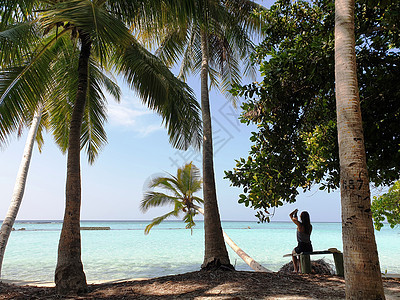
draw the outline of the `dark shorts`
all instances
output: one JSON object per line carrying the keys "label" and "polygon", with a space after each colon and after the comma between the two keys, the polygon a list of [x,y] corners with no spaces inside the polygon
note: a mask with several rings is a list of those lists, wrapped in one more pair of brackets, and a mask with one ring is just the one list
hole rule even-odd
{"label": "dark shorts", "polygon": [[313,250],[311,242],[309,243],[307,243],[299,242],[297,247],[295,248],[294,249],[297,254],[304,252],[312,252]]}

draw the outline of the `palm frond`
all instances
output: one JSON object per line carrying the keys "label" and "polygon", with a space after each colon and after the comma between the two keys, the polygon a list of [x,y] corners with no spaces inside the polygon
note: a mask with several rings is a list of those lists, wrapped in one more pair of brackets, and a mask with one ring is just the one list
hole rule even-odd
{"label": "palm frond", "polygon": [[188,16],[193,16],[195,11],[195,1],[157,0],[136,1],[126,0],[108,0],[105,5],[108,11],[120,19],[134,30],[139,29],[142,31],[158,32],[164,29],[166,22],[170,22],[171,18],[173,18],[175,22],[182,22],[186,20]]}
{"label": "palm frond", "polygon": [[[223,1],[210,1],[206,3],[200,0],[197,4],[197,15],[194,17],[188,16],[186,25],[177,28],[178,24],[173,32],[168,36],[166,36],[160,47],[161,56],[169,63],[178,60],[177,55],[181,56],[181,66],[179,74],[179,78],[186,79],[190,71],[196,74],[200,73],[202,58],[200,44],[200,27],[205,29],[209,38],[209,71],[210,87],[218,89],[235,104],[236,99],[228,92],[231,88],[232,84],[241,82],[242,74],[255,78],[255,70],[249,58],[254,48],[251,38],[254,34],[261,32],[261,19],[253,13],[257,10],[262,10],[263,7],[249,0],[225,0]],[[185,35],[189,38],[178,40],[174,39],[178,33],[183,36],[183,30],[189,32]],[[169,51],[174,51],[174,56],[169,53]],[[241,67],[243,64],[243,71]]]}
{"label": "palm frond", "polygon": [[[51,103],[49,108],[52,118],[52,129],[56,142],[62,151],[65,153],[68,147],[69,128],[73,105],[76,96],[78,83],[77,69],[79,56],[79,52],[74,50],[73,44],[70,41],[70,45],[66,45],[53,67],[57,80],[53,81],[52,92],[49,101]],[[90,60],[88,76],[88,88],[86,106],[83,119],[81,133],[81,149],[86,149],[89,163],[93,163],[99,153],[106,143],[107,139],[104,128],[104,124],[106,120],[106,98],[102,89],[104,88],[119,101],[121,91],[114,81],[104,74],[95,61]]]}
{"label": "palm frond", "polygon": [[193,74],[198,74],[201,68],[202,54],[200,44],[200,32],[198,26],[191,26],[190,38],[188,44],[182,58],[181,65],[179,73],[178,78],[185,80],[190,72],[193,72]]}
{"label": "palm frond", "polygon": [[191,199],[193,199],[193,202],[197,202],[199,204],[204,204],[204,200],[201,198],[195,196]]}
{"label": "palm frond", "polygon": [[0,31],[2,31],[9,27],[9,25],[19,22],[26,22],[32,17],[34,9],[37,8],[38,4],[36,0],[0,0]]}
{"label": "palm frond", "polygon": [[89,162],[92,164],[107,141],[106,133],[104,129],[104,124],[107,120],[106,111],[106,97],[103,93],[102,89],[104,88],[119,101],[121,92],[117,84],[104,74],[93,60],[90,63],[88,78],[88,83],[89,87],[88,89],[85,113],[82,125],[81,147],[85,147]]}
{"label": "palm frond", "polygon": [[171,176],[171,178],[167,177],[161,177],[153,178],[149,183],[147,188],[151,189],[158,188],[165,190],[167,192],[171,193],[176,196],[174,197],[178,197],[183,194],[182,193],[180,183],[177,179],[176,177]]}
{"label": "palm frond", "polygon": [[63,43],[63,39],[57,40],[50,36],[33,54],[30,59],[23,63],[16,61],[16,65],[9,66],[8,68],[3,68],[0,72],[0,143],[5,142],[10,134],[16,131],[21,122],[30,122],[31,116],[36,109],[38,102],[51,90],[52,74],[50,67]]}
{"label": "palm frond", "polygon": [[122,21],[111,14],[107,11],[105,6],[101,4],[102,1],[72,0],[66,1],[58,2],[44,10],[40,14],[39,19],[44,27],[54,27],[61,23],[65,27],[79,28],[79,31],[89,36],[91,40],[93,50],[101,63],[105,62],[109,56],[117,41],[120,46],[124,47],[128,46],[131,39],[130,33],[128,29]]}
{"label": "palm frond", "polygon": [[184,215],[183,220],[186,224],[186,229],[194,229],[192,228],[196,225],[194,221],[194,216],[198,213],[194,210],[190,210]]}
{"label": "palm frond", "polygon": [[177,216],[177,212],[176,211],[172,211],[159,217],[154,218],[151,223],[146,226],[145,229],[145,233],[146,235],[149,234],[150,230],[155,226],[160,224],[161,223],[166,219],[172,216]]}
{"label": "palm frond", "polygon": [[[2,91],[1,89],[0,106],[7,97],[12,96],[13,91],[21,89],[22,88],[13,88],[18,84],[25,80],[29,81],[30,88],[35,95],[40,95],[40,93],[38,92],[43,85],[43,81],[39,80],[49,76],[47,70],[47,69],[54,57],[57,47],[52,47],[57,44],[57,36],[53,36],[45,41],[44,44],[39,46],[27,63],[17,65],[18,73],[13,73],[18,75],[14,77],[10,76],[4,76],[8,79],[13,77],[13,81],[7,81],[7,85],[2,86],[6,88]],[[67,32],[67,30],[65,30],[60,34],[61,36]],[[35,79],[31,77],[38,73]],[[44,81],[48,83],[48,80]]]}
{"label": "palm frond", "polygon": [[202,180],[201,179],[201,173],[199,169],[192,163],[188,163],[190,164],[186,164],[183,168],[179,168],[177,172],[177,178],[181,185],[185,195],[192,197],[193,194],[201,189]]}
{"label": "palm frond", "polygon": [[[146,227],[147,233],[154,225],[162,222],[166,217],[173,216],[178,216],[180,212],[184,213],[183,219],[187,225],[186,228],[191,228],[195,225],[193,217],[197,214],[195,202],[199,204],[203,203],[202,199],[193,195],[197,191],[201,188],[202,181],[200,175],[200,170],[190,162],[181,168],[178,168],[176,176],[169,174],[170,177],[157,177],[153,179],[148,186],[150,188],[163,188],[169,192],[168,194],[154,191],[149,191],[145,193],[140,207],[143,212],[147,211],[150,207],[157,207],[165,205],[174,205],[173,211],[161,217],[153,219],[153,222]],[[173,196],[170,195],[172,192]]]}
{"label": "palm frond", "polygon": [[177,79],[166,66],[162,64],[160,60],[143,48],[137,41],[133,40],[131,46],[123,51],[118,51],[113,58],[117,65],[117,71],[123,75],[128,83],[134,88],[144,103],[151,109],[155,111],[162,116],[164,123],[169,135],[171,144],[178,149],[187,149],[191,144],[198,149],[201,143],[201,121],[199,115],[199,105],[195,99],[192,90],[183,82]]}
{"label": "palm frond", "polygon": [[179,197],[174,197],[163,193],[151,191],[152,192],[149,192],[145,193],[143,200],[141,202],[140,209],[144,212],[153,207],[157,207],[162,206],[168,204],[175,204],[176,201],[178,201]]}
{"label": "palm frond", "polygon": [[223,2],[226,8],[226,10],[236,22],[235,23],[240,25],[241,27],[246,29],[246,30],[250,35],[255,34],[261,34],[262,21],[260,15],[256,15],[255,13],[264,11],[266,8],[260,4],[254,2],[250,0],[224,0]]}
{"label": "palm frond", "polygon": [[4,68],[5,67],[12,65],[20,64],[24,62],[29,54],[37,45],[38,37],[38,33],[33,23],[29,22],[25,22],[9,26],[0,32],[0,67]]}
{"label": "palm frond", "polygon": [[155,55],[161,59],[166,65],[170,67],[176,64],[185,51],[185,45],[187,45],[190,38],[191,37],[190,30],[188,30],[187,25],[183,24],[182,26],[169,28],[168,29],[165,34],[161,35],[159,33],[159,37],[161,40],[160,45],[155,53]]}

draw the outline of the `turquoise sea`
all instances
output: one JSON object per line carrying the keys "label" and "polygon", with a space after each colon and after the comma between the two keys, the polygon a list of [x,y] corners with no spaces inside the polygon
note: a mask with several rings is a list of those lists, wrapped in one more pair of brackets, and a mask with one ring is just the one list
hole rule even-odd
{"label": "turquoise sea", "polygon": [[[166,222],[152,229],[149,235],[144,235],[144,229],[148,222],[144,221],[82,221],[81,227],[110,227],[112,230],[81,230],[82,244],[82,259],[86,276],[88,281],[155,277],[199,270],[203,260],[204,250],[204,238],[203,223],[199,220],[196,227],[192,232],[184,228],[184,223],[177,221]],[[52,281],[56,264],[58,242],[62,224],[58,221],[16,222],[8,243],[3,264],[2,278],[10,280],[27,280]],[[276,272],[290,259],[281,256],[291,252],[296,243],[296,227],[292,222],[278,222],[259,224],[255,222],[226,222],[221,223],[225,231],[239,247],[264,266]],[[382,272],[400,274],[400,228],[392,229],[385,225],[380,232],[375,231]],[[312,243],[315,250],[323,250],[334,247],[342,250],[341,223],[313,223]],[[231,249],[227,246],[232,264],[239,270],[251,270]],[[323,258],[333,263],[331,255],[314,257]]]}

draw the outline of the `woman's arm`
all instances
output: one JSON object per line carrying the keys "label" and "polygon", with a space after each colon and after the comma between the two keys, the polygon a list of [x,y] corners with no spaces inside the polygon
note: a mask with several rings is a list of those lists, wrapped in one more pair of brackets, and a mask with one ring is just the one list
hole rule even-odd
{"label": "woman's arm", "polygon": [[289,216],[292,221],[299,227],[301,223],[298,220],[297,215],[298,209],[296,209],[290,213]]}

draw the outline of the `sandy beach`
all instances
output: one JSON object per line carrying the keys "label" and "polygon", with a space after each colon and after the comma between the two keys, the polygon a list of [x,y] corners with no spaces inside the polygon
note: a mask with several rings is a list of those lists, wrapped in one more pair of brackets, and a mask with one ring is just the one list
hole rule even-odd
{"label": "sandy beach", "polygon": [[[198,271],[183,274],[147,279],[138,279],[91,283],[88,287],[88,293],[77,296],[61,297],[55,294],[53,283],[39,282],[5,281],[0,284],[0,299],[137,299],[294,299],[298,300],[315,299],[345,299],[344,284],[344,279],[336,276],[309,274],[305,275],[238,271],[234,272],[221,271],[211,272]],[[400,300],[400,278],[384,277],[386,300]]]}

